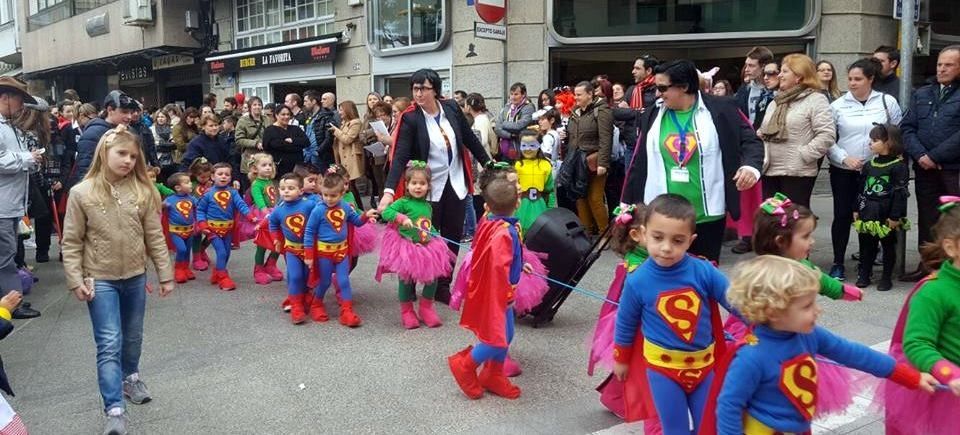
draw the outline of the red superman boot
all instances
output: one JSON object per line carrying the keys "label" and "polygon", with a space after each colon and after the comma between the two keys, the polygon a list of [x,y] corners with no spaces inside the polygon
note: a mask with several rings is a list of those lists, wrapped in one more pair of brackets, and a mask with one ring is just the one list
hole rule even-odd
{"label": "red superman boot", "polygon": [[467,397],[474,400],[483,397],[483,388],[480,384],[476,372],[478,366],[473,360],[470,354],[473,348],[472,345],[453,355],[448,357],[448,364],[451,372],[455,380],[460,388]]}
{"label": "red superman boot", "polygon": [[199,271],[204,271],[208,269],[209,265],[209,260],[205,259],[206,255],[201,252],[195,252],[194,255],[193,265],[193,269]]}
{"label": "red superman boot", "polygon": [[313,321],[318,322],[325,322],[329,320],[328,314],[326,313],[322,298],[313,297],[310,303],[310,315]]}
{"label": "red superman boot", "polygon": [[353,310],[353,306],[352,301],[347,301],[345,300],[340,303],[340,310],[339,321],[342,325],[350,327],[357,327],[362,324],[362,320]]}
{"label": "red superman boot", "polygon": [[231,291],[236,289],[236,285],[232,279],[229,275],[228,271],[225,270],[221,272],[221,277],[219,283],[219,288],[224,291]]}
{"label": "red superman boot", "polygon": [[176,262],[174,266],[174,279],[176,283],[186,283],[188,280],[184,271],[185,262]]}
{"label": "red superman boot", "polygon": [[423,298],[421,298],[419,302],[419,313],[420,317],[427,326],[431,328],[442,326],[442,322],[441,320],[435,311],[433,305],[434,300]]}
{"label": "red superman boot", "polygon": [[[291,299],[289,296],[282,301],[280,305],[281,309],[285,312],[290,312],[292,308],[292,304]],[[309,307],[309,302],[308,304],[305,300],[304,305],[305,307]]]}
{"label": "red superman boot", "polygon": [[200,252],[199,256],[203,262],[209,265],[211,262],[205,248]]}
{"label": "red superman boot", "polygon": [[270,277],[272,281],[282,281],[284,277],[282,272],[277,266],[277,258],[268,257],[263,267],[263,271]]}
{"label": "red superman boot", "polygon": [[254,278],[256,284],[261,285],[265,285],[270,283],[273,281],[269,274],[267,274],[265,270],[263,265],[255,265],[253,274]]}
{"label": "red superman boot", "polygon": [[190,267],[190,262],[188,261],[184,261],[183,264],[183,270],[184,274],[188,281],[189,280],[194,280],[197,278],[196,277]]}
{"label": "red superman boot", "polygon": [[504,363],[504,374],[508,377],[514,377],[519,376],[522,372],[521,366],[508,355],[506,356]]}
{"label": "red superman boot", "polygon": [[306,308],[304,304],[304,294],[299,294],[297,295],[292,295],[287,298],[291,301],[290,317],[292,324],[300,324],[306,321],[307,317]]}
{"label": "red superman boot", "polygon": [[521,394],[521,390],[510,382],[508,378],[504,375],[503,369],[504,363],[492,360],[488,360],[484,365],[479,375],[478,379],[481,386],[488,391],[496,395],[509,399],[515,399],[519,398]]}
{"label": "red superman boot", "polygon": [[413,302],[401,302],[400,307],[401,316],[401,320],[402,326],[406,329],[415,329],[419,327],[419,321],[415,314],[413,306]]}
{"label": "red superman boot", "polygon": [[222,277],[223,273],[223,271],[218,270],[214,269],[210,276],[210,284],[217,285],[218,285]]}

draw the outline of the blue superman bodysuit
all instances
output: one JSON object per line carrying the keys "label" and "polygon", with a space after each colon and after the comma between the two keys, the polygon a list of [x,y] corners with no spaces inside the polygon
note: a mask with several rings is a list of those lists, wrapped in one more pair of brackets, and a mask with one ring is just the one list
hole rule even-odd
{"label": "blue superman bodysuit", "polygon": [[196,219],[196,207],[197,201],[190,193],[185,194],[176,194],[166,197],[163,202],[163,212],[165,213],[168,233],[176,251],[175,262],[189,262],[195,223]]}
{"label": "blue superman bodysuit", "polygon": [[301,295],[306,284],[307,270],[304,260],[304,237],[308,219],[317,204],[309,199],[300,198],[293,201],[283,201],[269,214],[269,229],[273,236],[273,239],[283,241],[283,251],[287,272],[287,281],[288,295]]}
{"label": "blue superman bodysuit", "polygon": [[[654,405],[662,423],[664,435],[689,434],[687,411],[693,416],[695,432],[699,427],[713,373],[712,371],[722,339],[718,343],[716,331],[720,326],[718,313],[715,308],[718,303],[733,313],[725,298],[728,283],[727,278],[708,261],[687,255],[672,267],[662,267],[654,261],[646,261],[627,277],[621,299],[616,321],[614,357],[618,363],[630,363],[633,352],[642,352]],[[631,349],[639,329],[643,336],[643,349]],[[645,368],[631,366],[631,371]]]}
{"label": "blue superman bodysuit", "polygon": [[330,206],[323,202],[318,203],[309,216],[304,236],[305,258],[307,262],[316,261],[319,268],[319,283],[315,289],[314,297],[322,299],[325,293],[332,282],[332,276],[335,272],[343,301],[352,301],[352,290],[349,280],[350,262],[344,260],[348,255],[348,225],[363,226],[367,221],[359,214],[345,201],[341,200],[336,206]]}
{"label": "blue superman bodysuit", "polygon": [[250,210],[238,192],[230,186],[214,186],[201,197],[197,204],[197,221],[201,229],[209,229],[211,242],[217,254],[216,271],[225,271],[231,250],[232,234],[235,213],[238,212],[246,217],[250,217]]}

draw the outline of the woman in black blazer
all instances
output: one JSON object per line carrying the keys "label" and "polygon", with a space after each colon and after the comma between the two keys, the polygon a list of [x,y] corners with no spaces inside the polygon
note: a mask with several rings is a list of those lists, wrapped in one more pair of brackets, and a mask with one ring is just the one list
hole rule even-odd
{"label": "woman in black blazer", "polygon": [[[472,191],[472,177],[468,152],[482,164],[492,160],[474,133],[459,107],[454,101],[438,99],[442,83],[438,73],[429,69],[421,69],[412,74],[410,81],[414,103],[401,116],[395,145],[392,149],[392,158],[378,210],[382,211],[393,202],[395,195],[402,195],[404,182],[402,176],[410,159],[426,161],[432,173],[431,190],[428,199],[433,207],[433,224],[445,239],[460,241],[463,234],[465,214],[465,202]],[[436,300],[447,303],[449,298],[450,277],[438,281]],[[449,244],[454,253],[458,252],[459,245]]]}
{"label": "woman in black blazer", "polygon": [[298,126],[290,126],[289,122],[293,115],[289,108],[282,106],[276,113],[276,121],[264,130],[262,138],[263,150],[271,154],[277,166],[277,176],[292,172],[295,165],[303,162],[303,149],[309,146],[309,141],[303,130]]}

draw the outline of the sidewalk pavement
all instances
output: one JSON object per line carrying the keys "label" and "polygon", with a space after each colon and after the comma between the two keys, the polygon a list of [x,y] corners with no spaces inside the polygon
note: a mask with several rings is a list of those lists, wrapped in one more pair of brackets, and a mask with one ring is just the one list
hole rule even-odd
{"label": "sidewalk pavement", "polygon": [[[197,280],[178,287],[169,298],[148,298],[141,372],[155,399],[146,405],[128,405],[131,433],[166,434],[179,433],[527,433],[531,434],[636,433],[638,426],[624,426],[600,405],[594,390],[604,376],[586,377],[587,336],[591,333],[600,306],[594,299],[572,295],[552,323],[534,330],[526,321],[519,322],[511,354],[525,370],[515,381],[523,390],[523,396],[514,402],[488,395],[481,400],[471,402],[460,393],[448,372],[445,357],[474,342],[471,334],[457,326],[458,314],[442,307],[439,311],[446,324],[438,329],[405,330],[400,327],[395,280],[373,281],[376,257],[362,257],[352,276],[357,311],[364,319],[364,326],[351,330],[338,324],[332,295],[326,299],[331,322],[293,326],[277,306],[284,296],[283,282],[259,287],[251,280],[253,248],[248,244],[232,254],[230,269],[240,288],[234,292],[220,292],[205,282],[210,272],[199,272]],[[36,266],[41,281],[27,299],[44,314],[38,319],[15,322],[16,330],[3,341],[2,356],[16,396],[9,401],[33,434],[89,434],[101,432],[102,420],[96,378],[95,351],[87,309],[63,288],[62,266],[55,261]],[[869,289],[862,303],[836,302],[820,298],[825,310],[820,323],[845,337],[871,345],[887,340],[908,286],[897,282],[894,291],[879,293]],[[829,230],[831,199],[819,194],[812,205],[820,220],[813,260],[823,267],[830,267]],[[862,411],[849,420],[818,427],[818,433],[882,433],[876,416]],[[579,284],[582,288],[602,294],[607,290],[617,259],[607,251]],[[909,235],[908,270],[916,263],[914,234]],[[747,256],[735,256],[725,247],[722,269]],[[848,270],[854,270],[854,261],[847,261]],[[849,252],[857,248],[854,236]]]}

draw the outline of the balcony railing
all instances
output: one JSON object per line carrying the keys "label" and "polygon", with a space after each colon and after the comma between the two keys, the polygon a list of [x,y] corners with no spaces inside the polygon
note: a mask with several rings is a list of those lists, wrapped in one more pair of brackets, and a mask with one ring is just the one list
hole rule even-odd
{"label": "balcony railing", "polygon": [[27,18],[28,26],[28,31],[32,31],[100,7],[118,0],[65,0],[54,5],[45,8]]}

